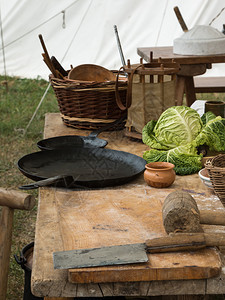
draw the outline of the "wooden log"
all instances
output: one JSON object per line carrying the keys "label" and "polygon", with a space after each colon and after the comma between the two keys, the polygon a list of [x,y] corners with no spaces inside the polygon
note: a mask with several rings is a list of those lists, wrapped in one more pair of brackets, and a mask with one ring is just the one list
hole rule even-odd
{"label": "wooden log", "polygon": [[0,299],[2,300],[6,300],[7,284],[8,278],[9,266],[11,247],[12,232],[13,222],[13,218],[14,210],[11,208],[4,206],[2,209],[0,219],[0,230],[1,228],[0,237]]}
{"label": "wooden log", "polygon": [[34,206],[35,204],[35,200],[33,196],[29,194],[22,192],[19,191],[2,188],[0,188],[0,206],[6,206],[15,209],[27,210],[31,210]]}
{"label": "wooden log", "polygon": [[166,198],[163,205],[162,212],[163,221],[164,227],[167,233],[176,232],[201,232],[203,231],[200,224],[200,213],[196,203],[193,197],[189,193],[182,191],[176,191],[169,194]]}

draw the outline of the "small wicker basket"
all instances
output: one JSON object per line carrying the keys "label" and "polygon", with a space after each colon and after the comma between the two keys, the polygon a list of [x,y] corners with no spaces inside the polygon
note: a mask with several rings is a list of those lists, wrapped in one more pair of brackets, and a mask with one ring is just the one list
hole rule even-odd
{"label": "small wicker basket", "polygon": [[[99,129],[127,114],[127,111],[121,111],[117,104],[115,94],[115,81],[96,82],[90,81],[84,81],[54,78],[51,74],[49,78],[57,99],[63,122],[68,126],[80,129]],[[119,90],[120,96],[124,104],[126,103],[127,86],[127,82],[121,80],[119,83]],[[125,127],[125,121],[115,128],[112,127],[111,130],[119,130]]]}
{"label": "small wicker basket", "polygon": [[214,190],[215,194],[217,195],[224,206],[225,206],[225,154],[220,154],[216,156],[207,160],[205,166],[208,171]]}

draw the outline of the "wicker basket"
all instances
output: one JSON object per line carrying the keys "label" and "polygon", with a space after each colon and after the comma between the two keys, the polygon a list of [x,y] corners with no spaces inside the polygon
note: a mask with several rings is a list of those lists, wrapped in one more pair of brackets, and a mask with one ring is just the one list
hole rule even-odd
{"label": "wicker basket", "polygon": [[[80,129],[98,129],[122,117],[127,114],[127,111],[120,110],[116,102],[115,91],[115,81],[99,82],[83,81],[54,78],[51,74],[49,78],[57,99],[63,122],[68,126]],[[119,90],[120,96],[124,104],[126,103],[127,85],[127,81],[119,81]],[[110,130],[118,130],[124,128],[125,122],[123,122]]]}
{"label": "wicker basket", "polygon": [[224,206],[225,206],[225,154],[220,154],[208,160],[207,159],[205,166],[208,171],[214,190],[215,193],[219,198]]}

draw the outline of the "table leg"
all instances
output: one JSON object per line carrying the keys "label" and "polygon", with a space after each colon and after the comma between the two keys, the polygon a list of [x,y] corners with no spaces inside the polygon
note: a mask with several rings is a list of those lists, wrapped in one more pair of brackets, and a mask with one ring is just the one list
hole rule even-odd
{"label": "table leg", "polygon": [[188,76],[186,77],[185,78],[185,87],[186,101],[186,105],[190,107],[196,100],[196,96],[194,86],[194,81],[192,76]]}
{"label": "table leg", "polygon": [[183,105],[183,98],[185,90],[185,77],[183,76],[177,76],[176,82],[175,95],[175,99],[176,103],[178,106]]}
{"label": "table leg", "polygon": [[194,87],[194,81],[192,76],[181,76],[177,75],[176,88],[175,95],[175,99],[176,101],[178,106],[183,105],[183,100],[184,92],[186,95],[186,105],[190,107],[196,100],[196,97]]}

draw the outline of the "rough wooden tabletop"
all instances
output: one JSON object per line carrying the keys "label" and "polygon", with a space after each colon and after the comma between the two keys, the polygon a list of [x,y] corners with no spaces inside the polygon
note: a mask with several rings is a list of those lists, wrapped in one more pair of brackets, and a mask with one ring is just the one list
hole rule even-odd
{"label": "rough wooden tabletop", "polygon": [[[55,188],[41,188],[39,195],[39,202],[36,226],[34,257],[31,285],[33,293],[40,297],[46,296],[51,297],[92,297],[115,296],[156,296],[160,295],[217,294],[225,294],[225,276],[223,267],[220,275],[214,278],[193,280],[163,280],[145,281],[129,282],[97,283],[86,283],[84,284],[68,282],[68,270],[54,270],[53,265],[52,252],[63,250],[63,243],[62,228],[59,222],[59,214],[58,205],[56,199],[57,194],[63,193],[67,202],[77,191],[56,190]],[[218,198],[202,184],[197,174],[188,176],[178,176],[171,187],[171,191],[175,189],[183,189],[187,191],[195,198],[199,208],[219,210],[225,210]],[[106,132],[98,136],[109,140],[108,148],[118,149],[134,153],[141,156],[147,147],[138,141],[134,141],[124,136],[122,132]],[[65,127],[62,122],[59,114],[46,114],[45,132],[44,137],[46,138],[58,135],[71,134],[77,134],[81,131]],[[118,194],[120,189],[129,191],[142,188],[145,184],[141,175],[137,180],[122,187],[116,187]],[[205,225],[203,230],[224,232],[224,226]],[[84,131],[84,135],[89,133]],[[158,198],[160,198],[160,189]],[[150,187],[145,188],[150,190]],[[221,259],[224,259],[221,254]]]}

